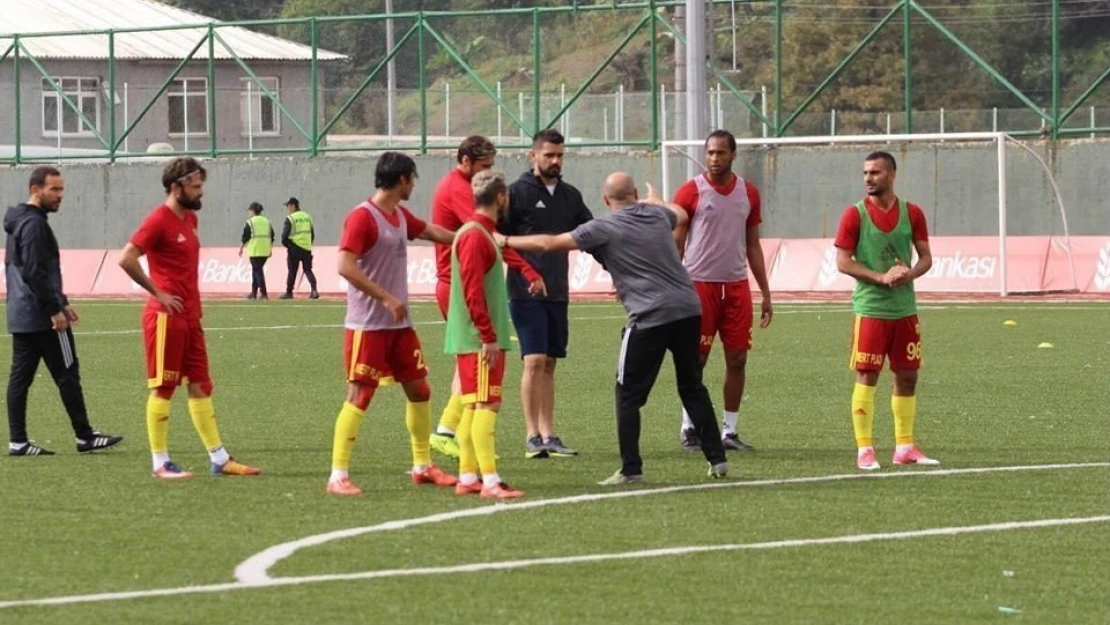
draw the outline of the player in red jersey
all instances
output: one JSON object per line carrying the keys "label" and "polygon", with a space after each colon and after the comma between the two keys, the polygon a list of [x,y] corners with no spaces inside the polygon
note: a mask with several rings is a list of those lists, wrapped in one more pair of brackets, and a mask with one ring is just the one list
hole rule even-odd
{"label": "player in red jersey", "polygon": [[[441,179],[433,194],[431,214],[431,222],[452,232],[456,231],[475,215],[476,208],[471,182],[474,175],[492,168],[495,162],[496,149],[487,137],[475,135],[464,139],[457,151],[457,165]],[[458,373],[456,369],[452,384],[450,397],[443,411],[437,428],[431,437],[432,448],[448,457],[459,458],[459,449],[455,434],[463,414],[463,407],[460,397]],[[437,277],[436,297],[443,319],[447,319],[448,304],[451,279],[451,245],[435,244]],[[537,292],[542,292],[544,288],[541,276],[514,250],[505,250],[504,261],[508,266],[521,272]]]}
{"label": "player in red jersey", "polygon": [[[148,385],[151,390],[147,403],[146,417],[153,462],[153,476],[162,480],[192,477],[171,461],[168,451],[168,429],[172,396],[179,385],[187,385],[189,411],[194,425],[209,454],[211,473],[215,475],[257,475],[261,470],[240,463],[230,457],[221,440],[211,397],[213,386],[209,373],[207,350],[201,318],[198,271],[200,244],[197,232],[197,211],[201,210],[206,171],[194,158],[184,157],[171,160],[163,170],[162,183],[167,195],[165,201],[148,215],[123,250],[119,265],[134,281],[151,295],[142,317]],[[149,277],[138,261],[144,254],[147,258]]]}
{"label": "player in red jersey", "polygon": [[[761,291],[761,329],[771,324],[773,312],[765,262],[760,239],[761,201],[756,186],[733,173],[732,166],[736,150],[736,139],[726,130],[716,130],[708,136],[705,145],[707,171],[682,185],[675,194],[674,203],[685,209],[690,218],[688,228],[678,227],[674,233],[686,267],[699,295],[702,311],[701,321],[700,356],[704,367],[716,335],[720,335],[724,351],[726,369],[724,387],[723,443],[726,449],[750,451],[754,448],[737,435],[739,411],[745,388],[747,356],[752,344],[753,306],[748,277],[750,271]],[[694,425],[684,409],[681,436],[682,448],[697,452],[701,447]]]}

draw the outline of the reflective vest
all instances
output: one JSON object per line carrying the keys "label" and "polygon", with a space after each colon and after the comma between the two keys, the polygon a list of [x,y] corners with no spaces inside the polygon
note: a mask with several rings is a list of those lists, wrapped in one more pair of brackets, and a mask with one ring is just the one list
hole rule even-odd
{"label": "reflective vest", "polygon": [[312,232],[313,224],[311,216],[300,209],[289,214],[287,218],[291,225],[289,238],[292,243],[307,251],[312,250]]}
{"label": "reflective vest", "polygon": [[247,253],[249,257],[270,257],[272,253],[272,234],[271,225],[268,219],[260,215],[251,217],[247,222],[251,235],[251,237],[246,246]]}

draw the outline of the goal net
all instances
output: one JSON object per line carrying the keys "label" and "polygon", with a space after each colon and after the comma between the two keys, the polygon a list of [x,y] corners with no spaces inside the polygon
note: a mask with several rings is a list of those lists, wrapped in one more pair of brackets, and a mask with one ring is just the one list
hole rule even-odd
{"label": "goal net", "polygon": [[[849,291],[853,280],[836,272],[833,239],[843,210],[863,198],[862,163],[868,153],[883,149],[897,159],[895,190],[899,197],[922,206],[928,225],[934,267],[915,284],[920,292],[977,293],[1036,293],[1079,290],[1063,201],[1053,171],[1035,150],[1002,132],[896,135],[821,136],[739,139],[734,171],[761,189],[764,247],[773,289],[785,291]],[[662,142],[662,192],[667,199],[686,178],[704,171],[704,141],[671,140]]]}

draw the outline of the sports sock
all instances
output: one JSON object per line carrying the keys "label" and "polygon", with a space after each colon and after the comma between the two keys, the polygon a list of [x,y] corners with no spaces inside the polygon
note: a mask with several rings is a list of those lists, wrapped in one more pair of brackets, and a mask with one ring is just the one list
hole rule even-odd
{"label": "sports sock", "polygon": [[168,452],[163,451],[161,452],[152,452],[152,470],[156,471],[164,466],[166,462],[170,462],[170,457]]}
{"label": "sports sock", "polygon": [[682,431],[696,429],[686,409],[683,407],[682,414]]}
{"label": "sports sock", "polygon": [[877,387],[856,383],[852,395],[852,421],[857,447],[873,447],[874,398]]}
{"label": "sports sock", "polygon": [[486,488],[492,488],[499,485],[501,483],[501,479],[497,473],[493,473],[488,475],[483,474],[483,486]]}
{"label": "sports sock", "polygon": [[721,434],[735,434],[737,430],[739,415],[739,411],[730,411],[724,410],[724,432]]}
{"label": "sports sock", "polygon": [[891,396],[891,406],[894,418],[896,445],[914,445],[914,423],[917,409],[916,396]]}
{"label": "sports sock", "polygon": [[472,439],[474,411],[472,407],[465,408],[455,436],[459,446],[459,474],[476,474],[478,470],[477,454]]}
{"label": "sports sock", "polygon": [[333,469],[329,477],[329,482],[336,482],[349,477],[349,474],[347,470],[337,469]]}
{"label": "sports sock", "polygon": [[462,417],[463,407],[461,396],[456,394],[452,394],[442,412],[436,432],[440,434],[454,435],[457,430]]}
{"label": "sports sock", "polygon": [[171,408],[171,401],[152,394],[148,398],[146,409],[146,418],[149,443],[152,453],[164,453],[168,451],[168,431]]}
{"label": "sports sock", "polygon": [[476,455],[479,468],[483,476],[495,475],[497,471],[496,461],[495,442],[496,438],[495,427],[497,416],[497,411],[483,408],[474,410],[472,432],[471,437]]}
{"label": "sports sock", "polygon": [[211,397],[188,399],[188,409],[195,428],[200,437],[205,448],[211,453],[223,447],[220,436],[213,404]]}
{"label": "sports sock", "polygon": [[430,446],[429,441],[431,430],[430,401],[414,402],[406,401],[406,422],[410,435],[414,468],[431,464]]}
{"label": "sports sock", "polygon": [[359,434],[365,411],[360,409],[352,403],[345,402],[337,416],[333,440],[332,464],[333,472],[336,470],[347,471],[349,467],[351,455]]}

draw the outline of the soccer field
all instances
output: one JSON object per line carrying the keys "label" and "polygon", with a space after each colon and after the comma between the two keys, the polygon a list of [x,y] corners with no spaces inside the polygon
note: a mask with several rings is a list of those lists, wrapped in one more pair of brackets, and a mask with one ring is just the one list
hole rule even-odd
{"label": "soccer field", "polygon": [[[935,469],[893,467],[888,372],[876,400],[876,442],[883,470],[866,476],[857,471],[848,407],[854,378],[847,366],[852,316],[846,304],[780,305],[771,329],[756,332],[740,431],[759,451],[735,455],[728,480],[708,481],[704,458],[678,448],[679,404],[668,362],[644,411],[645,485],[615,490],[595,485],[618,468],[612,386],[624,310],[614,304],[573,304],[570,354],[557,373],[557,432],[582,454],[574,459],[524,460],[518,359],[511,358],[498,437],[501,474],[528,497],[498,506],[411,483],[401,390],[381,388],[368,413],[352,464],[352,480],[366,492],[360,499],[325,496],[334,418],[343,398],[340,301],[207,303],[205,317],[220,427],[231,454],[264,469],[260,478],[213,478],[179,392],[169,436],[175,461],[202,474],[177,483],[152,480],[143,413],[146,394],[139,323],[140,302],[79,301],[78,349],[93,426],[128,437],[120,449],[79,457],[55,389],[43,367],[31,394],[30,434],[58,456],[0,459],[0,524],[6,541],[0,556],[0,623],[667,623],[690,622],[799,623],[1110,623],[1110,446],[1110,304],[923,305],[921,314],[925,359],[919,389],[918,443],[944,465]],[[432,374],[433,414],[437,418],[450,383],[451,362],[442,352],[443,326],[432,304],[412,308]],[[706,373],[719,412],[722,356],[717,349]],[[1,371],[8,376],[10,339],[5,335]]]}

